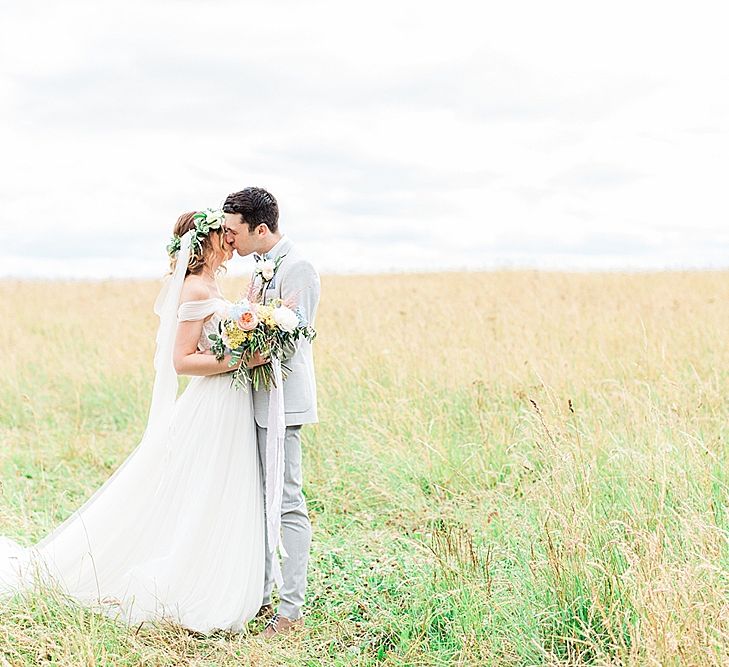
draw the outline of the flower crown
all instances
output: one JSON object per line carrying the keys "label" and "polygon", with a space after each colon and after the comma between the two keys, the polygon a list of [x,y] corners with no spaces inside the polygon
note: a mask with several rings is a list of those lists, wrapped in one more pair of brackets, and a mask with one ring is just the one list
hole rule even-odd
{"label": "flower crown", "polygon": [[[223,228],[224,215],[222,210],[215,210],[207,207],[204,211],[194,214],[193,218],[195,222],[192,229],[191,248],[191,252],[197,252],[202,250],[202,244],[201,239],[209,234],[211,230],[217,230]],[[167,246],[167,251],[170,257],[174,257],[179,251],[181,247],[181,237],[175,234]]]}

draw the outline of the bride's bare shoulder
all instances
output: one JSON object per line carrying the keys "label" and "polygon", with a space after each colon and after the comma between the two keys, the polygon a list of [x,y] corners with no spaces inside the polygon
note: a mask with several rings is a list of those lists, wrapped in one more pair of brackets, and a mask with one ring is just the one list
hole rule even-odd
{"label": "bride's bare shoulder", "polygon": [[185,278],[181,293],[180,302],[203,300],[210,298],[210,291],[208,286],[202,278],[198,275],[190,274]]}

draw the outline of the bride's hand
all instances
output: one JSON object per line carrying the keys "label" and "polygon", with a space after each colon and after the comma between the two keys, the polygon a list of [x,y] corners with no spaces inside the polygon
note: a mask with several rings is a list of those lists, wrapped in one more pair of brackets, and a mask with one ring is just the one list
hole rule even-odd
{"label": "bride's hand", "polygon": [[247,366],[249,369],[268,363],[269,359],[261,355],[260,352],[256,352],[247,363]]}

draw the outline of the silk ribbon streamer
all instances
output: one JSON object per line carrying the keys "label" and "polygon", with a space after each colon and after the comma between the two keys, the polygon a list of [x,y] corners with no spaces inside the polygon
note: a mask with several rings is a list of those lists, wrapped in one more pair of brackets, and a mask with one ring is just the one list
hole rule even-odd
{"label": "silk ribbon streamer", "polygon": [[280,360],[273,358],[270,362],[272,366],[274,387],[270,390],[267,421],[266,444],[266,493],[267,541],[269,552],[272,552],[272,572],[275,583],[280,588],[283,582],[280,562],[275,552],[277,545],[280,554],[284,559],[288,556],[283,545],[281,533],[281,511],[284,481],[285,459],[285,448],[284,444],[286,431],[282,372]]}

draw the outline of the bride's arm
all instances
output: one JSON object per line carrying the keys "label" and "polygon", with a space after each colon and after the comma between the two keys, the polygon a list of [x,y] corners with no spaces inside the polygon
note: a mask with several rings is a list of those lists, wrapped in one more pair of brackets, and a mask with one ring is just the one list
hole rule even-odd
{"label": "bride's arm", "polygon": [[[233,370],[238,366],[229,367],[230,355],[226,355],[220,362],[212,354],[199,354],[198,345],[202,332],[204,320],[194,320],[192,321],[182,321],[178,323],[173,354],[173,364],[178,375],[201,376],[207,376],[223,373]],[[208,290],[203,286],[198,284],[193,276],[189,276],[182,290],[181,302],[201,300],[208,298]]]}
{"label": "bride's arm", "polygon": [[213,354],[199,354],[197,347],[202,332],[203,320],[196,321],[185,321],[178,324],[173,355],[174,368],[178,375],[199,376],[208,376],[227,372],[233,370],[238,366],[228,366],[231,356],[227,355],[219,362]]}

